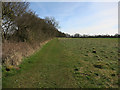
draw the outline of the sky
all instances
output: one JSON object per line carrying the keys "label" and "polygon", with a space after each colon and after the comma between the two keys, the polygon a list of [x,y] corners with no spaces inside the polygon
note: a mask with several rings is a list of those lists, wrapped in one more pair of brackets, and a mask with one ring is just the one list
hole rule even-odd
{"label": "sky", "polygon": [[118,33],[118,3],[116,2],[31,2],[30,5],[30,9],[31,9],[36,12],[37,15],[41,18],[43,18],[47,16],[51,17],[55,17],[56,21],[60,22],[59,23],[60,28],[59,31],[73,35],[73,34],[78,33],[82,35],[85,34],[93,35],[104,34],[108,34],[113,35],[117,33]]}

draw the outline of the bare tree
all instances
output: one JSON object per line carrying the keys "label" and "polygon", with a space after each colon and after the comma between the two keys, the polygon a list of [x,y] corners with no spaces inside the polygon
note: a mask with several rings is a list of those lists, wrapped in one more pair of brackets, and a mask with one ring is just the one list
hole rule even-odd
{"label": "bare tree", "polygon": [[7,39],[5,38],[7,38],[7,34],[12,31],[10,30],[13,30],[13,27],[17,27],[15,25],[15,19],[20,16],[22,16],[25,12],[26,14],[27,8],[28,10],[29,3],[27,2],[2,2],[2,30],[3,38]]}
{"label": "bare tree", "polygon": [[45,22],[50,25],[58,29],[59,28],[60,28],[58,21],[56,21],[54,17],[45,17]]}

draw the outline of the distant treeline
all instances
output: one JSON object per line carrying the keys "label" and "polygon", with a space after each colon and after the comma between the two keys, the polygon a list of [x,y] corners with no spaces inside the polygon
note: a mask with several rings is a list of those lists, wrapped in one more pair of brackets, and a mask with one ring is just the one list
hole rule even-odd
{"label": "distant treeline", "polygon": [[39,42],[47,40],[54,37],[65,37],[65,34],[59,31],[58,30],[59,26],[57,21],[56,21],[54,17],[46,17],[43,19],[37,16],[33,11],[29,9],[29,4],[31,3],[25,2],[2,2],[2,21],[1,20],[0,22],[2,22],[2,39],[4,43],[5,40],[9,41],[24,42],[33,42],[31,41]]}
{"label": "distant treeline", "polygon": [[77,33],[73,35],[66,34],[66,37],[69,38],[120,38],[120,34],[110,35],[81,35]]}

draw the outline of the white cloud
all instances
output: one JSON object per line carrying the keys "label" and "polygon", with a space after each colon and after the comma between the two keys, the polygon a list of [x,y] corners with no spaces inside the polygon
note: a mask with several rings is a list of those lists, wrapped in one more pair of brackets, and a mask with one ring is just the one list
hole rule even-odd
{"label": "white cloud", "polygon": [[[86,15],[85,17],[82,17],[74,19],[73,23],[74,22],[79,22],[76,24],[80,27],[76,27],[68,28],[69,29],[65,30],[71,34],[77,33],[84,34],[114,34],[118,32],[118,27],[117,29],[118,23],[118,10],[117,3],[113,4],[104,4],[104,3],[99,6],[96,5],[100,5],[95,3],[88,9],[95,11],[96,12],[90,15]],[[70,19],[68,22],[69,25],[72,25],[72,23]],[[109,5],[110,6],[105,6],[105,5]],[[75,26],[75,23],[74,24]]]}

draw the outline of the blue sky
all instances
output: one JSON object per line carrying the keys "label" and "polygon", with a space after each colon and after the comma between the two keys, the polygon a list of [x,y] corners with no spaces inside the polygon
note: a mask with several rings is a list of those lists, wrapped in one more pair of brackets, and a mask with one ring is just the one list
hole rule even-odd
{"label": "blue sky", "polygon": [[54,18],[58,21],[61,28],[59,30],[63,32],[71,34],[71,35],[76,33],[85,34],[95,35],[100,34],[109,34],[114,35],[112,34],[118,33],[118,3],[116,2],[31,2],[30,5],[30,9],[31,9],[36,12],[36,13],[39,17],[43,18],[47,16],[52,17],[56,17]]}

